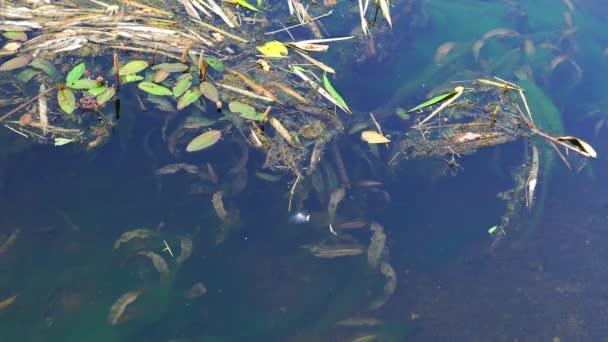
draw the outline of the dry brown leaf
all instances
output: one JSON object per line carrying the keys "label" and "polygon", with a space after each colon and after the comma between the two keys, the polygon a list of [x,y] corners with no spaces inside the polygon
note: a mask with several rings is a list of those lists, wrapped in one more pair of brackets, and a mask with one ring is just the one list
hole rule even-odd
{"label": "dry brown leaf", "polygon": [[576,147],[581,153],[582,154],[588,157],[595,158],[597,158],[597,154],[596,152],[591,145],[584,141],[580,139],[573,136],[564,136],[555,138],[559,141],[563,142],[567,142]]}
{"label": "dry brown leaf", "polygon": [[149,251],[142,251],[144,252],[139,252],[138,255],[146,256],[146,257],[150,258],[153,263],[153,265],[158,272],[162,274],[166,274],[169,272],[167,263],[166,262],[161,256],[153,252]]}
{"label": "dry brown leaf", "polygon": [[388,143],[392,140],[390,140],[381,134],[375,131],[363,131],[361,134],[361,139],[365,141],[370,144],[379,144]]}
{"label": "dry brown leaf", "polygon": [[117,324],[119,320],[127,306],[135,301],[143,292],[143,290],[136,290],[125,293],[117,299],[111,307],[108,317],[108,321],[113,325]]}

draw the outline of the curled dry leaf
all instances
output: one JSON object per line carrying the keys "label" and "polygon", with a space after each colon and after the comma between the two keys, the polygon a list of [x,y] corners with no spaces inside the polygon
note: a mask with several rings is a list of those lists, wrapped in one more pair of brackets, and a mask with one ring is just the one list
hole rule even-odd
{"label": "curled dry leaf", "polygon": [[153,263],[153,265],[158,272],[162,274],[167,274],[169,271],[168,266],[166,262],[162,256],[150,251],[142,251],[144,252],[139,252],[138,255],[146,256],[146,257],[150,258]]}
{"label": "curled dry leaf", "polygon": [[596,152],[591,145],[584,141],[580,139],[573,136],[563,136],[555,138],[559,141],[563,142],[567,142],[574,146],[575,147],[580,151],[580,153],[588,157],[594,158],[598,157]]}
{"label": "curled dry leaf", "polygon": [[119,238],[119,239],[115,241],[114,248],[118,249],[122,243],[125,243],[132,239],[137,238],[147,238],[156,234],[153,230],[148,229],[144,228],[140,228],[142,229],[137,229],[123,233]]}
{"label": "curled dry leaf", "polygon": [[361,139],[365,141],[370,144],[377,144],[388,143],[392,140],[390,140],[381,134],[375,131],[363,131],[361,134]]}
{"label": "curled dry leaf", "polygon": [[441,64],[442,60],[457,46],[457,43],[452,41],[444,43],[438,47],[435,53],[434,60],[435,64]]}
{"label": "curled dry leaf", "polygon": [[117,324],[119,320],[127,306],[135,301],[143,292],[143,290],[136,290],[125,293],[117,299],[111,307],[108,317],[108,321],[113,325]]}
{"label": "curled dry leaf", "polygon": [[202,282],[198,282],[189,289],[184,295],[185,299],[194,299],[199,297],[207,293],[207,289],[203,283]]}

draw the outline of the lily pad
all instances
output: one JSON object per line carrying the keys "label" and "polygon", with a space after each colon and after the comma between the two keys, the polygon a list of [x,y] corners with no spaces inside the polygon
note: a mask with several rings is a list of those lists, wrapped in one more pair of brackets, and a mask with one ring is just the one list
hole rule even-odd
{"label": "lily pad", "polygon": [[197,100],[201,95],[197,87],[186,91],[184,95],[180,98],[177,105],[177,109],[180,110],[191,104]]}
{"label": "lily pad", "polygon": [[187,145],[186,150],[188,152],[193,152],[201,150],[209,147],[213,145],[218,142],[221,137],[221,131],[217,130],[212,130],[204,133],[200,135],[195,138]]}
{"label": "lily pad", "polygon": [[173,95],[172,91],[165,87],[159,85],[152,82],[145,81],[138,84],[138,88],[148,93],[153,95],[164,96],[168,96]]}
{"label": "lily pad", "polygon": [[76,105],[76,101],[75,96],[73,92],[70,88],[64,88],[59,89],[57,96],[58,102],[62,110],[68,114],[72,114],[74,110]]}
{"label": "lily pad", "polygon": [[135,74],[145,69],[148,65],[149,64],[145,61],[137,60],[136,61],[132,61],[128,63],[119,69],[119,74],[122,75],[130,75]]}

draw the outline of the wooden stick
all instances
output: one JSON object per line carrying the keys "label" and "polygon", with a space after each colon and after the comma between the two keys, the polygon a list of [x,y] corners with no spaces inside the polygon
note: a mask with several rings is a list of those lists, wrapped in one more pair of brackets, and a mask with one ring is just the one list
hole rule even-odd
{"label": "wooden stick", "polygon": [[59,86],[59,84],[56,85],[38,94],[31,99],[17,107],[10,111],[6,114],[0,117],[0,122],[4,120],[16,112],[22,109],[28,105],[35,101],[40,97],[45,95]]}

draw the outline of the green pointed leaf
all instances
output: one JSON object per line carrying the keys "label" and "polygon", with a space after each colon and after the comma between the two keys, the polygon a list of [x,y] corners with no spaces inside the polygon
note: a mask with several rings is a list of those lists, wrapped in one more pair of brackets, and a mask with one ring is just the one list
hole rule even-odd
{"label": "green pointed leaf", "polygon": [[335,89],[334,89],[326,75],[325,73],[323,76],[323,81],[325,89],[330,93],[330,94],[347,112],[352,113],[351,111],[343,99]]}
{"label": "green pointed leaf", "polygon": [[209,56],[208,57],[204,57],[204,61],[208,63],[213,69],[219,72],[223,72],[224,70],[224,66],[222,61],[217,58]]}
{"label": "green pointed leaf", "polygon": [[101,86],[96,87],[89,90],[88,89],[88,93],[94,96],[97,96],[101,94],[106,91],[106,89],[105,85],[101,85]]}
{"label": "green pointed leaf", "polygon": [[65,145],[74,141],[73,139],[62,138],[60,137],[56,137],[54,140],[54,146],[61,146]]}
{"label": "green pointed leaf", "polygon": [[259,8],[260,7],[262,6],[263,0],[257,0],[257,4]]}
{"label": "green pointed leaf", "polygon": [[187,145],[186,150],[188,152],[193,152],[201,150],[209,147],[213,145],[218,142],[221,137],[221,131],[217,130],[212,130],[204,133],[200,135],[195,138]]}
{"label": "green pointed leaf", "polygon": [[39,58],[38,58],[34,60],[30,63],[31,68],[32,67],[38,69],[42,71],[49,76],[55,79],[59,78],[60,74],[52,63],[46,60]]}
{"label": "green pointed leaf", "polygon": [[72,114],[74,110],[76,105],[76,101],[75,96],[73,92],[70,88],[63,88],[58,90],[57,99],[59,104],[62,110],[68,114]]}
{"label": "green pointed leaf", "polygon": [[168,96],[173,95],[172,91],[167,88],[151,82],[145,81],[138,84],[138,88],[148,93],[153,95],[164,96]]}
{"label": "green pointed leaf", "polygon": [[136,61],[132,61],[128,63],[119,69],[119,73],[121,76],[124,75],[130,75],[135,74],[145,69],[148,65],[149,64],[145,61],[138,60]]}
{"label": "green pointed leaf", "polygon": [[230,112],[240,114],[240,116],[246,119],[259,121],[263,118],[263,114],[256,114],[255,108],[247,104],[242,103],[238,101],[231,101],[228,106]]}
{"label": "green pointed leaf", "polygon": [[35,70],[31,68],[27,68],[18,74],[17,79],[22,82],[25,83],[26,83],[39,73]]}
{"label": "green pointed leaf", "polygon": [[260,12],[260,10],[259,10],[245,1],[246,0],[237,0],[237,4],[242,7],[258,12]]}
{"label": "green pointed leaf", "polygon": [[124,84],[139,81],[144,79],[144,77],[139,75],[126,75],[121,77],[122,79],[121,83]]}
{"label": "green pointed leaf", "polygon": [[491,234],[493,234],[496,230],[498,227],[498,225],[496,225],[488,229],[488,233]]}
{"label": "green pointed leaf", "polygon": [[96,80],[88,79],[80,79],[66,84],[69,88],[76,89],[82,89],[87,90],[98,87],[98,84]]}
{"label": "green pointed leaf", "polygon": [[66,79],[66,83],[70,83],[80,79],[84,74],[86,69],[86,65],[85,63],[81,63],[77,65],[67,74]]}
{"label": "green pointed leaf", "polygon": [[208,99],[213,102],[217,102],[220,101],[219,96],[217,89],[214,85],[209,82],[202,82],[199,87],[201,94]]}
{"label": "green pointed leaf", "polygon": [[411,112],[416,111],[423,108],[434,105],[435,104],[441,102],[450,98],[457,94],[459,92],[454,91],[449,93],[443,94],[436,96],[429,100],[423,103],[418,105],[411,109],[406,112]]}
{"label": "green pointed leaf", "polygon": [[192,85],[192,76],[189,72],[188,74],[184,74],[180,76],[177,80],[177,82],[174,86],[172,90],[173,90],[173,94],[175,97],[179,97],[183,95],[185,91],[189,89]]}
{"label": "green pointed leaf", "polygon": [[112,99],[114,96],[116,92],[114,88],[110,87],[111,88],[106,88],[105,92],[97,96],[96,100],[98,104],[101,104],[106,102]]}
{"label": "green pointed leaf", "polygon": [[11,32],[4,32],[3,35],[8,39],[22,41],[27,41],[28,38],[26,33],[21,31],[16,31],[18,32],[13,31]]}
{"label": "green pointed leaf", "polygon": [[177,105],[177,109],[180,110],[186,107],[196,101],[201,95],[198,89],[199,88],[192,88],[185,92],[185,93],[179,100]]}
{"label": "green pointed leaf", "polygon": [[156,65],[151,68],[156,71],[164,71],[170,73],[179,72],[183,72],[188,69],[188,66],[184,64],[180,63],[164,63]]}
{"label": "green pointed leaf", "polygon": [[25,66],[29,63],[30,59],[28,56],[19,56],[14,58],[7,61],[0,65],[0,71],[7,71],[17,69]]}

